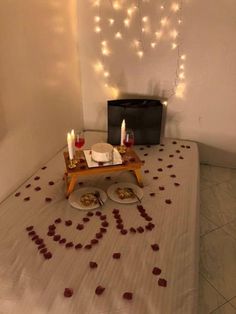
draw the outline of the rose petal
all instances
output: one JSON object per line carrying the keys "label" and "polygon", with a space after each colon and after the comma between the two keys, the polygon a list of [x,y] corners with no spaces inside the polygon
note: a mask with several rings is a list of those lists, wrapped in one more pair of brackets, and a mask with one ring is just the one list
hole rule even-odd
{"label": "rose petal", "polygon": [[103,237],[103,234],[101,233],[96,233],[96,235],[95,235],[97,239],[99,239]]}
{"label": "rose petal", "polygon": [[45,200],[47,202],[51,202],[52,200],[52,198],[48,197],[46,197]]}
{"label": "rose petal", "polygon": [[144,173],[149,173],[149,170],[144,170]]}
{"label": "rose petal", "polygon": [[35,191],[40,191],[41,189],[41,187],[37,186],[36,188],[35,186]]}
{"label": "rose petal", "polygon": [[96,213],[96,216],[101,216],[103,214],[99,211],[96,211],[95,215]]}
{"label": "rose petal", "polygon": [[72,225],[72,221],[71,220],[67,220],[66,222],[65,220],[65,225],[67,226],[71,226]]}
{"label": "rose petal", "polygon": [[47,235],[50,236],[54,236],[55,235],[55,231],[53,230],[49,230],[51,231],[48,231]]}
{"label": "rose petal", "polygon": [[185,148],[185,145],[181,145],[182,148]]}
{"label": "rose petal", "polygon": [[106,220],[107,216],[105,215],[101,215],[100,218],[100,220]]}
{"label": "rose petal", "polygon": [[95,291],[96,294],[99,295],[100,295],[104,292],[105,288],[101,286],[98,286]]}
{"label": "rose petal", "polygon": [[159,145],[164,147],[166,145],[162,143]]}
{"label": "rose petal", "polygon": [[49,181],[48,184],[50,185],[54,185],[54,182],[53,181]]}
{"label": "rose petal", "polygon": [[111,180],[111,178],[112,177],[108,176],[104,179],[109,180]]}
{"label": "rose petal", "polygon": [[76,229],[80,230],[84,229],[84,225],[82,224],[78,224],[76,228]]}
{"label": "rose petal", "polygon": [[145,153],[144,156],[148,156],[148,153]]}
{"label": "rose petal", "polygon": [[113,255],[113,259],[120,259],[121,255],[121,253],[114,253]]}
{"label": "rose petal", "polygon": [[166,287],[167,285],[167,281],[165,279],[161,278],[159,278],[158,283],[159,286]]}
{"label": "rose petal", "polygon": [[159,178],[156,176],[154,176],[153,179],[156,180]]}
{"label": "rose petal", "polygon": [[53,224],[51,225],[49,225],[48,228],[50,230],[55,230],[56,228],[57,227]]}
{"label": "rose petal", "polygon": [[144,150],[144,148],[142,147],[140,147],[139,150]]}
{"label": "rose petal", "polygon": [[100,228],[100,232],[102,233],[106,233],[107,231],[108,230],[104,228]]}
{"label": "rose petal", "polygon": [[172,154],[170,154],[169,157],[172,158],[175,156]]}
{"label": "rose petal", "polygon": [[180,184],[176,182],[173,184],[176,186],[180,186]]}
{"label": "rose petal", "polygon": [[79,243],[76,245],[75,246],[76,251],[77,249],[81,249],[83,247],[81,243]]}
{"label": "rose petal", "polygon": [[29,201],[30,199],[30,197],[26,197],[25,196],[24,201]]}
{"label": "rose petal", "polygon": [[143,233],[144,232],[144,228],[141,226],[140,225],[137,229],[137,230],[139,233]]}
{"label": "rose petal", "polygon": [[121,229],[119,230],[124,229],[124,225],[122,224],[117,224],[116,228],[117,226],[117,229]]}
{"label": "rose petal", "polygon": [[122,235],[126,235],[128,231],[125,229],[121,229],[120,232]]}
{"label": "rose petal", "polygon": [[150,193],[150,196],[153,197],[155,196],[155,193]]}
{"label": "rose petal", "polygon": [[171,204],[173,202],[169,199],[167,199],[165,200],[166,204]]}
{"label": "rose petal", "polygon": [[36,234],[36,232],[35,231],[31,231],[27,234],[30,236],[32,236]]}
{"label": "rose petal", "polygon": [[134,295],[130,292],[126,292],[123,294],[123,298],[127,300],[132,300],[133,296]]}
{"label": "rose petal", "polygon": [[73,242],[69,242],[68,243],[67,242],[65,246],[67,247],[65,248],[70,248],[74,246]]}
{"label": "rose petal", "polygon": [[84,223],[85,221],[85,223],[90,221],[91,220],[87,217],[85,217],[81,220],[83,220]]}
{"label": "rose petal", "polygon": [[165,187],[163,186],[159,186],[159,190],[161,190],[161,191],[165,190]]}
{"label": "rose petal", "polygon": [[78,182],[78,185],[81,186],[85,183],[82,182]]}
{"label": "rose petal", "polygon": [[184,159],[184,157],[180,156],[179,159]]}
{"label": "rose petal", "polygon": [[48,167],[44,166],[40,169],[44,170]]}
{"label": "rose petal", "polygon": [[36,235],[34,236],[33,236],[31,240],[34,241],[38,239],[39,237],[40,236]]}
{"label": "rose petal", "polygon": [[91,217],[95,214],[92,212],[88,212],[87,215],[89,217]]}
{"label": "rose petal", "polygon": [[28,184],[24,187],[27,188],[28,188],[32,185],[30,184]]}
{"label": "rose petal", "polygon": [[34,179],[35,181],[36,179],[36,181],[40,179],[39,175],[38,177],[37,175]]}
{"label": "rose petal", "polygon": [[174,166],[172,165],[167,165],[167,168],[172,168]]}
{"label": "rose petal", "polygon": [[129,229],[131,233],[136,233],[136,229],[132,227]]}
{"label": "rose petal", "polygon": [[119,213],[119,209],[113,209],[112,213],[113,211],[113,214],[118,214]]}
{"label": "rose petal", "polygon": [[45,248],[43,248],[40,250],[40,254],[45,254],[47,252],[47,248],[43,247]]}
{"label": "rose petal", "polygon": [[110,224],[106,221],[104,221],[100,224],[104,227],[108,227],[109,225]]}
{"label": "rose petal", "polygon": [[66,239],[64,238],[63,238],[59,240],[59,243],[62,244],[66,243]]}
{"label": "rose petal", "polygon": [[177,142],[175,141],[173,141],[172,144],[177,144]]}
{"label": "rose petal", "polygon": [[176,150],[176,153],[180,153],[180,150]]}
{"label": "rose petal", "polygon": [[137,209],[139,210],[143,210],[145,208],[141,205],[137,205]]}
{"label": "rose petal", "polygon": [[47,259],[51,259],[52,257],[52,253],[50,252],[46,252],[48,253],[44,253],[44,258]]}
{"label": "rose petal", "polygon": [[57,218],[54,222],[57,224],[62,222],[61,218]]}
{"label": "rose petal", "polygon": [[192,148],[190,146],[186,146],[187,150],[188,149]]}
{"label": "rose petal", "polygon": [[90,243],[94,245],[97,244],[99,241],[97,239],[93,239],[89,242],[92,242]]}
{"label": "rose petal", "polygon": [[176,178],[176,176],[177,175],[173,174],[169,176],[172,178]]}
{"label": "rose petal", "polygon": [[157,244],[152,244],[151,246],[153,250],[154,251],[158,251],[159,249],[159,245]]}
{"label": "rose petal", "polygon": [[88,244],[83,247],[86,249],[91,249],[93,247],[89,244]]}
{"label": "rose petal", "polygon": [[160,172],[162,172],[164,170],[161,168],[156,169]]}
{"label": "rose petal", "polygon": [[158,161],[163,161],[163,159],[162,158],[158,158]]}
{"label": "rose petal", "polygon": [[26,230],[29,231],[33,230],[34,227],[32,225],[27,227],[26,226]]}
{"label": "rose petal", "polygon": [[67,297],[71,297],[73,294],[73,290],[69,288],[65,288],[64,292],[64,296]]}
{"label": "rose petal", "polygon": [[144,164],[145,164],[145,160],[140,161]]}
{"label": "rose petal", "polygon": [[161,273],[161,269],[157,267],[154,267],[152,271],[153,274],[156,275],[162,274]]}
{"label": "rose petal", "polygon": [[59,235],[54,235],[53,240],[55,241],[59,241],[61,238],[61,236]]}
{"label": "rose petal", "polygon": [[89,265],[91,269],[97,268],[97,266],[98,266],[96,262],[91,261],[90,263],[89,261]]}
{"label": "rose petal", "polygon": [[161,152],[165,149],[159,149],[160,153]]}
{"label": "rose petal", "polygon": [[43,243],[43,239],[38,238],[35,242],[37,246],[38,245],[41,245]]}

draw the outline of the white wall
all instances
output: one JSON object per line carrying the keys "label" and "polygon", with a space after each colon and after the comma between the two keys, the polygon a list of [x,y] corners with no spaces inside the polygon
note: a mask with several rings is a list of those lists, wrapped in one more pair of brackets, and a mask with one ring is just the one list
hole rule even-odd
{"label": "white wall", "polygon": [[[189,139],[199,142],[201,161],[213,164],[236,167],[236,90],[235,86],[236,70],[236,43],[235,39],[236,20],[235,16],[236,4],[234,0],[207,1],[201,0],[184,0],[183,5],[183,20],[181,38],[182,48],[186,54],[186,92],[182,100],[172,96],[168,104],[166,122],[166,136]],[[110,1],[102,2],[100,13],[96,7],[91,6],[92,1],[78,0],[78,11],[82,89],[82,98],[85,124],[86,128],[99,129],[106,129],[106,105],[107,99],[114,98],[112,89],[104,87],[104,78],[93,70],[93,65],[100,57],[100,43],[102,39],[108,39],[112,44],[112,54],[102,60],[111,73],[108,83],[120,89],[120,98],[135,95],[158,97],[159,96],[169,96],[170,92],[166,91],[172,87],[175,77],[177,54],[169,49],[170,40],[164,40],[155,53],[149,49],[143,59],[139,60],[130,46],[131,40],[137,33],[137,25],[127,31],[123,30],[125,37],[122,41],[112,40],[113,30],[105,25],[107,18],[111,17]],[[157,8],[162,1],[144,1],[143,15],[148,15],[155,21],[160,22]],[[103,29],[101,36],[94,32],[94,17],[98,12],[102,18],[101,24]],[[124,11],[120,10],[116,15],[121,24],[124,17]],[[123,1],[125,5],[131,1]],[[169,5],[172,1],[164,1]]]}
{"label": "white wall", "polygon": [[76,32],[77,28],[76,1],[72,0],[63,1],[55,0],[39,1],[31,0],[0,1],[0,201],[4,198],[61,148],[66,144],[66,130],[82,126],[82,117],[78,62],[78,54],[76,48]]}

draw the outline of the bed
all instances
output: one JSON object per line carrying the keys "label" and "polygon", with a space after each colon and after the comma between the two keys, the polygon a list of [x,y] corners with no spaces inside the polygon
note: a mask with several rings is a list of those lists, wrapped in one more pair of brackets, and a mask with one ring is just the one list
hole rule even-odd
{"label": "bed", "polygon": [[[195,142],[170,139],[165,138],[160,145],[150,146],[135,146],[135,150],[143,162],[142,173],[144,183],[142,204],[136,203],[128,205],[116,203],[109,198],[101,210],[94,210],[92,215],[71,207],[65,195],[63,150],[44,165],[9,197],[0,206],[0,313],[20,313],[41,314],[45,313],[118,314],[197,314],[198,280],[198,245],[199,233],[198,226],[199,204],[198,200],[199,184],[199,169],[198,148]],[[128,172],[120,172],[107,175],[81,177],[76,188],[96,185],[106,191],[113,182],[135,182],[134,176]],[[106,141],[106,134],[99,132],[86,132],[86,146],[90,147],[93,142]],[[122,230],[116,227],[119,223],[125,225]]]}

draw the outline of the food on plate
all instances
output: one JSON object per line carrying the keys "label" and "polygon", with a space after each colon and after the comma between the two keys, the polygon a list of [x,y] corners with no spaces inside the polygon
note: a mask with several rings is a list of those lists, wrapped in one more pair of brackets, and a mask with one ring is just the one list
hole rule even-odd
{"label": "food on plate", "polygon": [[122,199],[135,198],[135,194],[133,193],[132,189],[125,187],[118,187],[115,191],[119,198]]}
{"label": "food on plate", "polygon": [[86,193],[82,195],[80,199],[80,202],[85,206],[89,206],[98,204],[98,201],[96,197],[93,193]]}

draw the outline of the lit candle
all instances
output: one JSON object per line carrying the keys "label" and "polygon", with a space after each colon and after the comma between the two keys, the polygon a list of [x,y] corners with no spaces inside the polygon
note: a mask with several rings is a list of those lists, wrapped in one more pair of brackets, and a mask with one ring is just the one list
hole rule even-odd
{"label": "lit candle", "polygon": [[125,131],[126,125],[125,124],[125,120],[123,120],[121,126],[121,140],[120,144],[121,146],[125,144],[123,144],[125,137]]}
{"label": "lit candle", "polygon": [[70,133],[67,133],[67,140],[69,155],[70,160],[73,160],[73,147],[72,138]]}
{"label": "lit candle", "polygon": [[74,129],[72,129],[70,134],[71,134],[72,145],[73,151],[73,155],[75,155],[75,133]]}

